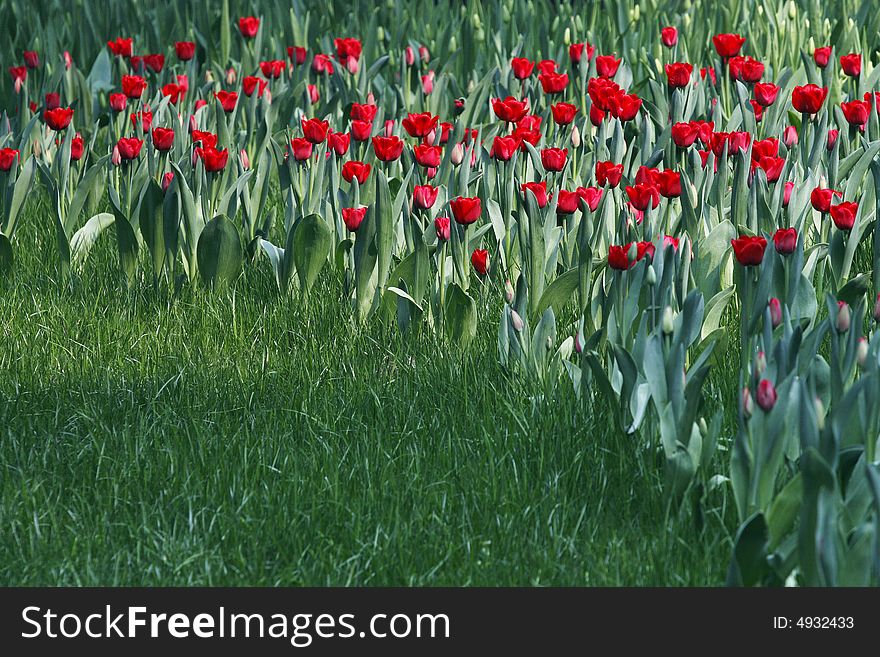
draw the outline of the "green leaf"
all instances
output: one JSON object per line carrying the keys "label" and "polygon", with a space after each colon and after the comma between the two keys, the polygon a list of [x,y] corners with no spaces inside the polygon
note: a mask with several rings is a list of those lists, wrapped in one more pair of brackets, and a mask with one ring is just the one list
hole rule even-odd
{"label": "green leaf", "polygon": [[301,288],[307,295],[327,261],[332,244],[332,233],[330,228],[320,215],[312,214],[305,217],[297,224],[293,238],[293,260],[300,283]]}
{"label": "green leaf", "polygon": [[767,514],[767,520],[769,540],[768,549],[773,551],[793,528],[800,511],[801,500],[803,495],[803,480],[799,473],[787,483],[774,499]]}
{"label": "green leaf", "polygon": [[382,288],[387,281],[391,263],[392,252],[395,235],[395,218],[392,207],[391,194],[387,178],[382,170],[377,168],[374,172],[376,183],[376,194],[374,203],[370,208],[367,220],[374,224],[376,233],[377,262],[378,266],[378,287]]}
{"label": "green leaf", "polygon": [[[125,278],[127,283],[131,283],[134,279],[136,274],[139,245],[137,237],[128,219],[119,208],[119,199],[111,186],[110,198],[112,211],[115,218],[113,224],[116,231],[118,252],[121,271]],[[71,259],[68,254],[67,261]]]}
{"label": "green leaf", "polygon": [[14,262],[14,257],[11,243],[8,237],[4,234],[0,232],[0,276],[8,274],[12,269]]}
{"label": "green leaf", "polygon": [[540,299],[536,309],[536,313],[543,313],[545,309],[552,308],[557,312],[561,312],[562,308],[569,302],[574,294],[578,290],[580,279],[580,269],[572,269],[559,276],[549,285],[545,289]]}
{"label": "green leaf", "polygon": [[273,269],[273,270],[279,290],[284,290],[283,280],[285,249],[278,247],[266,240],[260,238],[259,242],[260,246],[267,256]]}
{"label": "green leaf", "polygon": [[78,266],[82,265],[90,250],[101,233],[108,227],[114,223],[115,219],[114,215],[110,213],[99,213],[90,218],[72,237],[70,241],[71,256],[74,265]]}
{"label": "green leaf", "polygon": [[139,225],[141,234],[151,254],[154,278],[157,282],[164,267],[165,259],[164,220],[164,194],[158,183],[151,178],[141,199],[139,211]]}
{"label": "green leaf", "polygon": [[756,513],[746,520],[739,530],[735,539],[733,557],[728,576],[728,585],[737,585],[752,586],[760,582],[768,571],[767,557],[768,529],[763,513]]}
{"label": "green leaf", "polygon": [[17,222],[17,218],[20,211],[24,205],[31,191],[35,172],[35,160],[33,155],[27,159],[15,182],[12,198],[6,219],[6,225],[5,232],[8,237],[14,235],[15,226]]}
{"label": "green leaf", "polygon": [[243,262],[243,250],[238,232],[234,224],[224,215],[218,215],[206,224],[199,237],[197,247],[197,254],[199,273],[206,284],[213,286],[229,282],[237,278],[241,271]]}
{"label": "green leaf", "polygon": [[476,302],[456,283],[449,285],[445,311],[446,332],[449,338],[463,346],[467,346],[472,341],[476,334],[477,322],[477,313]]}

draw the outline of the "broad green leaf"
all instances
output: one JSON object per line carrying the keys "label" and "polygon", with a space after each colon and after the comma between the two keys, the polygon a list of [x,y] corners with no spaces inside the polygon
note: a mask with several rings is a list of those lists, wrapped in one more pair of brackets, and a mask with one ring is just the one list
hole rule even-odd
{"label": "broad green leaf", "polygon": [[321,270],[327,262],[332,244],[333,235],[330,228],[319,214],[311,214],[300,220],[295,229],[292,255],[302,291],[308,294]]}
{"label": "broad green leaf", "polygon": [[232,281],[237,278],[241,271],[243,263],[243,253],[239,233],[234,225],[225,215],[218,215],[206,224],[198,240],[197,253],[199,272],[204,282],[209,285],[214,286]]}

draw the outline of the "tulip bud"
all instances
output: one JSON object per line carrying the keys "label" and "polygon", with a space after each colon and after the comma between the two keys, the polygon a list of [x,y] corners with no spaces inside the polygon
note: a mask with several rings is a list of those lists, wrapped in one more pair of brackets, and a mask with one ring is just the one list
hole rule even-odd
{"label": "tulip bud", "polygon": [[818,429],[821,431],[824,430],[825,424],[825,411],[823,403],[819,397],[814,397],[814,409],[816,416]]}
{"label": "tulip bud", "polygon": [[515,310],[511,309],[510,314],[511,324],[515,331],[520,332],[524,328],[524,323],[522,318]]}
{"label": "tulip bud", "polygon": [[111,164],[114,166],[120,166],[122,160],[118,145],[113,148],[111,156]]}
{"label": "tulip bud", "polygon": [[583,345],[581,339],[581,333],[579,330],[574,337],[574,344],[575,352],[579,354],[583,353]]}
{"label": "tulip bud", "polygon": [[654,286],[657,281],[655,269],[654,269],[652,264],[648,266],[646,278],[647,282],[650,286]]}
{"label": "tulip bud", "polygon": [[515,294],[514,289],[509,279],[505,283],[505,298],[508,304],[512,302]]}
{"label": "tulip bud", "polygon": [[414,65],[415,61],[415,56],[413,48],[411,46],[407,46],[405,50],[405,64],[410,67]]}
{"label": "tulip bud", "polygon": [[372,91],[367,94],[366,104],[370,105],[374,105],[376,104],[375,97]]}
{"label": "tulip bud", "polygon": [[875,303],[873,313],[873,317],[875,322],[880,323],[880,293],[878,293]]}
{"label": "tulip bud", "polygon": [[757,394],[757,402],[759,406],[763,411],[768,412],[774,407],[777,400],[777,393],[771,381],[767,379],[763,379],[758,383]]}
{"label": "tulip bud", "polygon": [[867,341],[865,337],[860,337],[857,346],[857,361],[860,367],[864,368],[867,361],[868,351],[868,345]]}
{"label": "tulip bud", "polygon": [[748,418],[752,416],[754,410],[752,397],[747,386],[742,390],[741,397],[741,401],[743,412],[746,418]]}
{"label": "tulip bud", "polygon": [[272,97],[271,90],[267,87],[264,92],[263,94],[263,98],[265,103],[271,105],[272,101]]}
{"label": "tulip bud", "polygon": [[424,143],[428,145],[434,145],[435,141],[437,137],[436,129],[432,129],[424,138]]}
{"label": "tulip bud", "polygon": [[434,75],[432,71],[427,75],[423,75],[421,79],[423,92],[425,95],[429,95],[433,92]]}
{"label": "tulip bud", "polygon": [[381,42],[382,41],[384,41],[385,36],[383,27],[379,26],[377,29],[377,40]]}
{"label": "tulip bud", "polygon": [[638,255],[638,250],[637,245],[634,241],[628,249],[627,256],[630,262],[636,262]]}
{"label": "tulip bud", "polygon": [[787,148],[791,148],[798,144],[799,139],[797,131],[794,126],[789,126],[784,129],[783,135],[783,142]]}
{"label": "tulip bud", "polygon": [[209,69],[205,71],[205,82],[210,83],[214,82],[214,77],[213,72]]}
{"label": "tulip bud", "polygon": [[248,154],[246,150],[242,149],[239,154],[240,160],[241,165],[243,170],[247,170],[250,169],[250,162]]}
{"label": "tulip bud", "polygon": [[22,80],[20,77],[16,77],[15,81],[14,82],[14,90],[17,95],[21,92],[22,84]]}
{"label": "tulip bud", "polygon": [[430,53],[427,47],[421,44],[418,51],[419,53],[419,57],[422,62],[426,64],[430,62]]}
{"label": "tulip bud", "polygon": [[849,330],[851,321],[849,305],[842,301],[838,301],[838,311],[836,325],[837,331],[840,333],[845,333]]}
{"label": "tulip bud", "polygon": [[788,7],[788,15],[790,20],[794,20],[797,16],[797,8],[795,4],[792,0],[789,0]]}
{"label": "tulip bud", "polygon": [[453,165],[457,166],[461,164],[464,158],[464,146],[460,143],[458,143],[453,147],[450,158]]}
{"label": "tulip bud", "polygon": [[667,305],[664,309],[662,317],[662,330],[665,335],[669,335],[673,333],[674,327],[674,315],[671,307]]}
{"label": "tulip bud", "polygon": [[567,46],[571,44],[571,32],[570,28],[566,27],[563,37],[563,43]]}
{"label": "tulip bud", "polygon": [[174,178],[174,172],[168,172],[164,174],[162,180],[162,184],[161,184],[163,192],[167,192],[167,190]]}
{"label": "tulip bud", "polygon": [[64,51],[63,54],[64,65],[66,70],[70,70],[73,64],[71,55],[70,55],[69,51]]}
{"label": "tulip bud", "polygon": [[353,57],[348,57],[346,61],[346,68],[349,73],[353,75],[357,74],[359,70],[359,60]]}
{"label": "tulip bud", "polygon": [[700,432],[703,437],[706,437],[708,433],[708,427],[705,418],[701,416],[698,421],[698,425]]}
{"label": "tulip bud", "polygon": [[552,350],[553,345],[553,341],[551,336],[548,335],[545,341],[545,348],[548,352]]}
{"label": "tulip bud", "polygon": [[235,69],[231,67],[227,70],[226,77],[226,81],[227,85],[234,85],[236,81],[237,77]]}
{"label": "tulip bud", "polygon": [[576,125],[572,127],[571,136],[571,144],[573,148],[579,148],[581,145],[581,138],[580,131]]}
{"label": "tulip bud", "polygon": [[774,297],[769,300],[769,307],[771,318],[771,324],[774,329],[780,325],[782,320],[782,314],[781,305],[779,299]]}
{"label": "tulip bud", "polygon": [[764,351],[759,351],[756,357],[755,364],[755,374],[759,377],[763,374],[766,369],[767,365],[766,357]]}
{"label": "tulip bud", "polygon": [[385,121],[384,128],[384,137],[390,137],[393,135],[394,125],[394,121],[389,119]]}

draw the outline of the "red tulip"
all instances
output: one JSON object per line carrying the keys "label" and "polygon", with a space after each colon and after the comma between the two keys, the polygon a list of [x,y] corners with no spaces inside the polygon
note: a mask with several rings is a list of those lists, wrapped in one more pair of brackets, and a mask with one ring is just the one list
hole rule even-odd
{"label": "red tulip", "polygon": [[206,147],[216,147],[218,139],[217,135],[206,131],[192,130],[191,136],[193,144],[197,144]]}
{"label": "red tulip", "polygon": [[529,182],[521,184],[521,192],[525,198],[526,193],[531,193],[535,199],[538,207],[541,208],[545,208],[548,202],[548,197],[546,189],[546,182]]}
{"label": "red tulip", "polygon": [[515,136],[496,136],[493,140],[490,155],[494,158],[501,161],[509,161],[520,146],[520,142]]}
{"label": "red tulip", "polygon": [[140,98],[147,86],[146,80],[140,76],[134,75],[123,75],[121,82],[122,90],[126,97],[135,99]]}
{"label": "red tulip", "polygon": [[364,142],[370,139],[373,127],[371,122],[356,120],[351,123],[351,135],[354,140],[360,142]]}
{"label": "red tulip", "polygon": [[557,198],[556,213],[559,215],[571,215],[579,209],[580,196],[576,191],[572,192],[560,189],[557,194]]}
{"label": "red tulip", "polygon": [[413,204],[416,208],[425,210],[433,207],[439,193],[439,189],[429,185],[418,185],[414,187],[413,198]]}
{"label": "red tulip", "polygon": [[228,149],[218,150],[213,147],[206,146],[194,149],[196,156],[201,159],[207,172],[218,172],[224,169],[228,160]]}
{"label": "red tulip", "polygon": [[60,107],[60,94],[56,92],[50,92],[45,94],[45,100],[44,105],[45,109],[54,109]]}
{"label": "red tulip", "polygon": [[433,115],[429,112],[418,114],[410,114],[401,121],[402,126],[411,137],[420,138],[424,138],[434,130],[439,120],[438,116]]}
{"label": "red tulip", "polygon": [[44,119],[47,125],[52,129],[56,131],[60,131],[68,127],[72,119],[74,112],[74,108],[65,108],[57,107],[57,108],[46,110],[44,113]]}
{"label": "red tulip", "polygon": [[609,245],[608,261],[608,265],[613,269],[624,271],[630,268],[635,263],[630,263],[628,256],[631,244],[621,245]]}
{"label": "red tulip", "polygon": [[39,67],[39,57],[37,51],[27,51],[27,50],[23,52],[23,57],[25,65],[28,69],[35,69]]}
{"label": "red tulip", "polygon": [[773,297],[769,299],[768,305],[771,317],[771,324],[774,329],[780,325],[782,321],[782,313],[781,304],[778,298]]}
{"label": "red tulip", "polygon": [[132,53],[132,38],[124,38],[118,37],[113,41],[108,41],[107,44],[111,52],[115,56],[130,57]]}
{"label": "red tulip", "polygon": [[263,94],[268,84],[268,82],[256,76],[245,76],[242,81],[242,90],[247,97],[251,97],[256,89],[257,91],[258,97],[262,97]]}
{"label": "red tulip", "polygon": [[819,87],[813,84],[809,84],[802,86],[796,86],[792,93],[792,104],[795,110],[804,114],[814,114],[818,112],[822,105],[827,95],[828,91],[827,87]]}
{"label": "red tulip", "polygon": [[815,63],[821,68],[825,68],[829,62],[832,49],[831,46],[815,48],[813,55]]}
{"label": "red tulip", "polygon": [[777,252],[782,255],[789,255],[795,251],[797,244],[798,236],[795,228],[788,228],[784,229],[780,228],[774,233],[773,238],[774,245]]}
{"label": "red tulip", "polygon": [[712,40],[717,53],[721,58],[729,58],[737,55],[742,47],[746,40],[742,35],[728,33],[715,35]]}
{"label": "red tulip", "polygon": [[763,411],[768,412],[773,408],[777,400],[777,393],[772,383],[766,379],[762,379],[757,386],[756,398],[758,405]]}
{"label": "red tulip", "polygon": [[529,112],[529,105],[528,100],[520,101],[511,96],[507,96],[504,100],[496,98],[492,100],[492,108],[497,117],[502,120],[509,123],[517,123]]}
{"label": "red tulip", "polygon": [[161,152],[166,152],[170,150],[174,141],[174,133],[173,129],[161,127],[157,127],[152,130],[152,141],[155,149]]}
{"label": "red tulip", "polygon": [[241,17],[238,22],[239,30],[242,36],[249,39],[255,37],[258,31],[260,23],[259,19],[250,15],[249,17]]}
{"label": "red tulip", "polygon": [[855,100],[841,103],[841,109],[846,120],[851,126],[863,126],[867,123],[870,113],[870,106],[868,102],[864,101]]}
{"label": "red tulip", "polygon": [[147,110],[130,114],[130,119],[135,130],[137,130],[138,125],[140,124],[141,128],[144,133],[148,132],[151,128],[153,115],[151,111]]}
{"label": "red tulip", "polygon": [[754,86],[754,96],[756,101],[763,107],[768,107],[774,103],[780,89],[777,85],[767,82],[769,83],[759,83]]}
{"label": "red tulip", "polygon": [[622,176],[623,168],[623,164],[615,164],[609,161],[600,161],[596,163],[595,171],[597,182],[602,187],[606,186],[615,187],[619,184]]}
{"label": "red tulip", "polygon": [[787,207],[789,203],[792,192],[794,188],[794,183],[789,181],[784,183],[783,203],[783,207]]}
{"label": "red tulip", "polygon": [[666,198],[676,198],[680,196],[682,191],[680,173],[667,169],[658,172],[653,176],[653,180],[661,195]]}
{"label": "red tulip", "polygon": [[839,137],[839,131],[836,129],[829,129],[827,135],[826,147],[828,151],[832,151]]}
{"label": "red tulip", "polygon": [[439,241],[449,241],[451,234],[451,226],[449,217],[439,216],[434,219],[435,232]]}
{"label": "red tulip", "polygon": [[362,44],[358,39],[352,38],[336,38],[334,41],[334,46],[339,60],[344,62],[351,58],[357,60],[360,58],[362,51]]}
{"label": "red tulip", "polygon": [[344,180],[350,183],[356,179],[361,186],[366,182],[371,170],[371,165],[360,161],[349,161],[342,165],[341,174]]}
{"label": "red tulip", "polygon": [[381,136],[372,137],[372,142],[375,154],[380,161],[387,162],[397,160],[402,154],[404,144],[402,140],[396,136],[385,137]]}
{"label": "red tulip", "polygon": [[291,141],[291,147],[295,160],[300,161],[306,161],[312,156],[313,148],[313,143],[305,138],[293,138]]}
{"label": "red tulip", "polygon": [[787,148],[791,148],[798,144],[799,140],[796,128],[793,126],[787,126],[783,133],[783,140]]}
{"label": "red tulip", "polygon": [[328,146],[331,149],[340,157],[344,155],[348,152],[350,145],[350,135],[346,133],[341,133],[329,131],[327,136]]}
{"label": "red tulip", "polygon": [[573,121],[578,111],[576,106],[565,102],[561,102],[551,105],[551,110],[554,121],[557,125],[568,125]]}
{"label": "red tulip", "polygon": [[162,88],[162,92],[163,96],[169,97],[171,105],[176,105],[179,101],[182,94],[183,93],[179,85],[172,83],[167,83]]}
{"label": "red tulip", "polygon": [[765,238],[761,236],[741,236],[738,238],[732,239],[731,242],[736,259],[742,266],[753,266],[760,265],[762,261],[767,242]]}
{"label": "red tulip", "polygon": [[633,119],[637,114],[642,104],[642,99],[635,94],[622,94],[616,98],[616,104],[609,110],[612,116],[622,121],[628,121]]}
{"label": "red tulip", "polygon": [[25,83],[27,76],[27,69],[24,65],[19,67],[9,67],[9,72],[13,80],[16,93],[19,93],[21,86]]}
{"label": "red tulip", "polygon": [[260,70],[263,76],[268,79],[276,79],[280,77],[285,68],[285,63],[281,60],[260,61]]}
{"label": "red tulip", "polygon": [[563,73],[542,73],[538,78],[543,90],[547,94],[558,94],[563,92],[567,86],[569,79],[567,74]]}
{"label": "red tulip", "polygon": [[693,69],[692,63],[672,63],[665,66],[665,70],[667,77],[668,86],[675,88],[684,88],[689,84]]}
{"label": "red tulip", "polygon": [[219,101],[224,112],[229,113],[233,112],[237,103],[238,96],[236,92],[224,91],[222,90],[214,93],[214,97]]}
{"label": "red tulip", "polygon": [[160,73],[164,66],[165,58],[163,54],[153,54],[144,56],[143,60],[146,67],[156,73]]}
{"label": "red tulip", "polygon": [[19,151],[8,147],[0,148],[0,171],[7,172],[11,169],[17,158],[20,159]]}
{"label": "red tulip", "polygon": [[622,60],[614,57],[613,55],[601,55],[596,57],[596,69],[599,76],[603,78],[612,78],[616,73]]}
{"label": "red tulip", "polygon": [[476,272],[482,276],[486,275],[489,267],[489,255],[488,250],[482,249],[475,249],[472,254],[471,258],[471,262]]}
{"label": "red tulip", "polygon": [[129,161],[137,158],[143,145],[143,140],[134,137],[128,138],[123,137],[118,140],[116,147],[122,160]]}
{"label": "red tulip", "polygon": [[533,72],[535,63],[525,58],[513,58],[511,61],[511,68],[516,78],[522,80],[531,76]]}
{"label": "red tulip", "polygon": [[861,55],[857,53],[851,53],[840,57],[840,61],[841,67],[845,74],[851,77],[859,77],[861,70]]}
{"label": "red tulip", "polygon": [[639,183],[634,186],[626,186],[626,192],[630,202],[636,210],[644,212],[648,207],[655,208],[658,206],[660,197],[658,187],[649,183]]}
{"label": "red tulip", "polygon": [[665,27],[661,29],[661,41],[664,46],[668,48],[673,48],[678,42],[678,30],[674,27]]}
{"label": "red tulip", "polygon": [[699,133],[699,127],[692,123],[674,123],[671,128],[671,137],[676,146],[680,148],[689,148],[696,140]]}
{"label": "red tulip", "polygon": [[756,83],[762,78],[764,71],[764,65],[759,61],[747,56],[743,57],[739,56],[730,59],[728,63],[729,73],[732,79],[739,80],[748,83]]}
{"label": "red tulip", "polygon": [[467,226],[473,223],[479,219],[481,214],[481,199],[477,197],[470,198],[468,197],[458,197],[450,201],[450,207],[457,223]]}
{"label": "red tulip", "polygon": [[760,156],[757,160],[753,160],[755,167],[762,169],[765,173],[768,182],[777,182],[785,165],[785,158],[769,156]]}
{"label": "red tulip", "polygon": [[576,191],[577,195],[585,202],[590,211],[595,212],[601,200],[604,191],[600,188],[592,187],[578,187]]}
{"label": "red tulip", "polygon": [[413,151],[416,162],[421,166],[426,167],[439,167],[442,151],[441,146],[431,146],[426,144],[422,144],[414,147]]}
{"label": "red tulip", "polygon": [[288,57],[292,63],[298,66],[304,64],[307,56],[307,48],[298,46],[288,46],[287,51]]}
{"label": "red tulip", "polygon": [[314,144],[322,143],[326,140],[329,127],[329,122],[314,118],[310,119],[302,118],[301,123],[304,137],[310,142]]}
{"label": "red tulip", "polygon": [[543,166],[546,171],[552,171],[557,172],[562,170],[565,166],[567,158],[568,149],[550,148],[545,148],[541,150],[541,161]]}
{"label": "red tulip", "polygon": [[858,209],[858,203],[854,202],[842,202],[830,207],[830,213],[835,226],[839,229],[847,232],[853,229]]}
{"label": "red tulip", "polygon": [[347,229],[352,232],[357,232],[365,217],[368,208],[365,206],[355,208],[343,208],[341,210],[343,221]]}
{"label": "red tulip", "polygon": [[175,42],[175,51],[178,58],[182,61],[189,61],[194,57],[196,44],[193,42],[185,41]]}
{"label": "red tulip", "polygon": [[817,187],[812,190],[810,197],[812,207],[816,210],[822,213],[828,213],[834,196],[842,197],[842,193],[832,189],[825,189]]}
{"label": "red tulip", "polygon": [[711,135],[709,145],[711,150],[717,157],[721,157],[726,147],[728,157],[747,149],[751,139],[751,134],[747,132],[716,132]]}

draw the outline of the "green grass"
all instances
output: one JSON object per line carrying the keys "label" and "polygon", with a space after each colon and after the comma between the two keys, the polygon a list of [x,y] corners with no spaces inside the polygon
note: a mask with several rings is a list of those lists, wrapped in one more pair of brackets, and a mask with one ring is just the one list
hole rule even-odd
{"label": "green grass", "polygon": [[[336,275],[325,273],[310,303],[277,293],[265,260],[248,269],[234,289],[218,293],[187,289],[175,300],[143,283],[126,292],[117,281],[112,231],[102,237],[82,275],[59,287],[53,277],[54,245],[47,212],[32,212],[18,236],[15,276],[0,283],[0,584],[11,585],[711,585],[723,583],[735,519],[723,491],[706,494],[700,524],[690,509],[671,509],[662,486],[662,468],[652,448],[611,428],[606,414],[564,394],[545,400],[499,367],[494,341],[499,307],[482,309],[478,340],[464,353],[428,332],[404,338],[390,321],[354,328]],[[713,395],[733,400],[735,392],[720,370],[713,375]],[[717,457],[716,471],[726,472],[726,455]]]}

